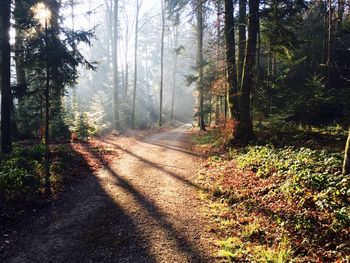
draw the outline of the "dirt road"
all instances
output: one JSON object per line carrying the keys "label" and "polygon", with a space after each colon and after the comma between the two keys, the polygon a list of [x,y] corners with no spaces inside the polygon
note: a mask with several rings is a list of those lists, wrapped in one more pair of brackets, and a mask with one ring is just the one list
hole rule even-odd
{"label": "dirt road", "polygon": [[165,262],[213,262],[211,248],[208,241],[209,237],[205,230],[205,221],[200,212],[201,206],[198,196],[198,186],[194,182],[198,160],[185,146],[184,141],[188,135],[189,126],[185,125],[174,130],[151,135],[142,140],[130,139],[128,146],[119,139],[104,139],[109,145],[120,152],[120,159],[105,167],[99,173],[83,181],[70,190],[52,207],[41,213],[22,230],[17,233],[11,242],[12,246],[7,252],[0,256],[0,261],[9,262]]}

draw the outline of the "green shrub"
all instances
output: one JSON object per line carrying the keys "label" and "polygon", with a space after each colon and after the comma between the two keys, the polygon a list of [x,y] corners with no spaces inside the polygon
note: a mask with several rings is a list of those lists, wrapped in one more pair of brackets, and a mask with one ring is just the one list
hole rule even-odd
{"label": "green shrub", "polygon": [[304,206],[311,201],[321,210],[326,210],[337,211],[337,223],[348,224],[350,216],[344,212],[345,207],[348,214],[350,191],[350,177],[341,175],[342,154],[333,153],[323,150],[314,150],[306,148],[296,148],[292,147],[276,148],[270,145],[264,146],[251,146],[245,149],[244,153],[238,154],[237,161],[239,167],[252,170],[260,176],[265,178],[275,175],[285,177],[284,183],[279,189],[286,193],[292,198],[298,201],[299,205]]}
{"label": "green shrub", "polygon": [[25,199],[31,198],[38,194],[41,184],[41,177],[43,166],[42,161],[45,149],[44,145],[37,145],[30,147],[22,147],[15,145],[11,154],[7,156],[2,156],[0,163],[0,197],[7,200],[24,198]]}
{"label": "green shrub", "polygon": [[23,164],[19,158],[12,158],[1,163],[0,172],[0,189],[1,195],[8,199],[15,199],[23,197],[28,198],[38,194],[40,183],[39,175],[35,173],[35,169],[38,164],[34,162],[31,165],[33,169],[30,171],[29,169],[23,168]]}
{"label": "green shrub", "polygon": [[77,114],[75,122],[75,127],[74,131],[76,135],[79,140],[86,141],[89,137],[90,135],[94,134],[95,131],[89,120],[88,115],[87,113],[80,113],[78,114]]}

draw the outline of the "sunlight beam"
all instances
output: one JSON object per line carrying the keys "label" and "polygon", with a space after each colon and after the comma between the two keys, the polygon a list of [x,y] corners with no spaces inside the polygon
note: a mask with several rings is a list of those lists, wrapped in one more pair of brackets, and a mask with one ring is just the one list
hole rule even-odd
{"label": "sunlight beam", "polygon": [[39,2],[31,8],[32,13],[33,11],[34,17],[39,23],[42,27],[47,26],[48,24],[48,22],[51,17],[51,12],[49,8],[42,2]]}

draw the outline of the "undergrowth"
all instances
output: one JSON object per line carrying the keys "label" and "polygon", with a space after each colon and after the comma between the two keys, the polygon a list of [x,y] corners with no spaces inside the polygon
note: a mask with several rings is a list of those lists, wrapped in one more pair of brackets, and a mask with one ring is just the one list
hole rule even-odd
{"label": "undergrowth", "polygon": [[[6,221],[10,221],[27,211],[34,209],[40,204],[47,201],[44,195],[45,181],[44,161],[45,147],[43,144],[33,145],[24,145],[16,144],[10,154],[0,156],[0,218]],[[50,198],[56,198],[63,189],[64,185],[84,176],[91,173],[91,169],[83,156],[73,148],[71,144],[50,145],[50,178],[52,194]]]}
{"label": "undergrowth", "polygon": [[21,147],[16,145],[10,155],[2,155],[0,161],[0,196],[1,200],[10,200],[22,198],[27,199],[34,198],[39,192],[41,183],[43,176],[43,163],[42,161],[45,149],[43,145],[38,145],[30,147]]}
{"label": "undergrowth", "polygon": [[[235,148],[227,147],[225,152],[218,153],[216,143],[208,150],[209,156],[201,172],[200,179],[212,204],[218,203],[220,209],[212,209],[213,205],[208,206],[208,213],[212,216],[214,225],[213,230],[222,238],[218,243],[218,256],[232,262],[348,262],[350,253],[350,177],[341,175],[342,152],[328,147],[321,148],[323,140],[313,142],[317,147],[301,147],[304,143],[299,139],[298,144],[281,147],[270,143],[265,144],[260,140],[257,145],[252,145],[242,148]],[[218,139],[220,133],[217,130],[216,135]],[[204,136],[199,133],[198,137]]]}

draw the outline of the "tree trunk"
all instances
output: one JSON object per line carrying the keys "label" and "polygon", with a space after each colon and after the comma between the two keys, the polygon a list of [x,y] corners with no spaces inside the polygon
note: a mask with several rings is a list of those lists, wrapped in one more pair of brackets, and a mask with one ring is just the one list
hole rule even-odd
{"label": "tree trunk", "polygon": [[115,0],[114,3],[114,25],[113,40],[114,38],[112,51],[113,57],[113,84],[114,82],[113,89],[113,128],[117,130],[118,129],[120,128],[119,121],[119,87],[118,56],[118,10],[119,0]]}
{"label": "tree trunk", "polygon": [[170,120],[171,122],[174,118],[174,108],[175,104],[176,88],[176,84],[177,68],[177,64],[178,54],[176,48],[177,50],[178,42],[178,25],[176,22],[175,26],[174,39],[174,48],[173,67],[173,85],[172,96],[171,109]]}
{"label": "tree trunk", "polygon": [[[126,101],[128,93],[129,81],[129,60],[128,56],[129,52],[128,53],[129,47],[129,20],[127,19],[125,20],[127,21],[125,27],[126,27],[125,38],[125,50],[124,54],[125,68],[125,79],[124,96],[124,100]],[[126,15],[127,17],[127,14]]]}
{"label": "tree trunk", "polygon": [[328,0],[328,28],[327,47],[327,86],[329,91],[331,88],[331,76],[332,78],[331,69],[331,54],[332,36],[332,0]]}
{"label": "tree trunk", "polygon": [[[73,117],[75,118],[76,115],[78,110],[78,100],[77,87],[75,84],[72,88],[72,107]],[[71,0],[70,4],[71,6],[71,14],[72,30],[74,33],[75,29],[75,8],[76,2],[73,0]],[[73,44],[74,54],[76,51],[76,44],[75,43]],[[110,67],[110,63],[108,63],[108,67]]]}
{"label": "tree trunk", "polygon": [[349,175],[350,173],[350,130],[349,128],[349,132],[347,140],[345,149],[345,153],[343,167],[343,175]]}
{"label": "tree trunk", "polygon": [[233,0],[225,0],[225,28],[226,50],[226,61],[227,79],[229,87],[228,88],[228,103],[230,114],[231,119],[238,119],[239,110],[238,99],[237,73],[236,65],[235,42],[235,33]]}
{"label": "tree trunk", "polygon": [[250,112],[251,94],[251,90],[254,84],[254,68],[255,62],[257,41],[257,37],[259,29],[259,0],[249,0],[249,14],[248,35],[246,51],[245,61],[243,69],[242,80],[241,98],[240,105],[240,115],[239,124],[237,128],[237,133],[236,138],[244,143],[254,138],[253,126]]}
{"label": "tree trunk", "polygon": [[11,109],[12,101],[10,81],[11,70],[10,51],[10,34],[9,36],[10,28],[11,0],[1,0],[0,5],[0,78],[1,100],[1,146],[2,152],[7,153],[11,152]]}
{"label": "tree trunk", "polygon": [[106,10],[107,27],[107,31],[108,51],[107,62],[108,68],[108,72],[112,72],[112,70],[111,66],[112,62],[111,58],[113,58],[113,8],[113,0],[105,0]]}
{"label": "tree trunk", "polygon": [[338,32],[339,28],[340,28],[343,21],[343,19],[345,8],[345,0],[338,0],[337,15],[337,28],[336,33]]}
{"label": "tree trunk", "polygon": [[[221,49],[221,12],[222,14],[221,7],[221,1],[219,0],[216,2],[217,8],[217,58],[216,58],[218,62],[222,59],[220,57]],[[220,97],[217,93],[216,98],[215,117],[215,125],[219,125],[220,111]]]}
{"label": "tree trunk", "polygon": [[136,5],[136,9],[135,28],[135,34],[134,53],[134,79],[133,94],[133,98],[132,117],[132,122],[131,124],[133,130],[135,128],[135,124],[136,106],[136,99],[137,83],[138,65],[137,66],[138,47],[138,31],[139,15],[140,7],[139,0],[137,0]]}
{"label": "tree trunk", "polygon": [[162,23],[161,42],[161,58],[160,65],[161,69],[160,78],[160,91],[159,118],[159,127],[162,127],[162,123],[163,97],[163,91],[164,71],[164,46],[165,26],[165,11],[164,4],[163,0],[161,0],[161,11]]}
{"label": "tree trunk", "polygon": [[247,4],[247,0],[239,0],[239,22],[238,20],[239,26],[238,25],[239,31],[239,40],[238,49],[239,47],[238,56],[238,84],[241,86],[243,68],[245,55],[246,41],[246,20]]}
{"label": "tree trunk", "polygon": [[197,58],[196,65],[198,72],[197,89],[199,93],[199,126],[200,130],[204,131],[206,128],[205,129],[204,110],[204,95],[203,74],[203,4],[202,0],[198,0],[197,3]]}
{"label": "tree trunk", "polygon": [[24,39],[24,34],[20,27],[21,25],[21,21],[22,17],[18,17],[18,14],[23,12],[23,1],[16,0],[18,1],[15,1],[15,12],[14,10],[15,15],[14,19],[15,19],[16,30],[15,41],[15,47],[14,51],[15,53],[16,75],[17,85],[21,86],[26,84],[26,75],[24,65],[24,47],[23,43]]}
{"label": "tree trunk", "polygon": [[48,29],[48,22],[46,18],[45,23],[45,37],[46,59],[46,74],[45,97],[45,138],[44,136],[45,142],[45,193],[48,197],[51,193],[50,171],[50,148],[49,150],[50,134],[49,130],[50,122],[50,81],[51,77],[50,70],[49,58]]}
{"label": "tree trunk", "polygon": [[327,23],[328,25],[327,8],[327,1],[329,0],[325,0],[324,3],[324,19],[323,23],[324,29],[323,48],[322,63],[325,64],[327,63],[327,55],[328,45],[327,47],[328,42],[327,39],[328,39],[327,35],[328,29]]}

